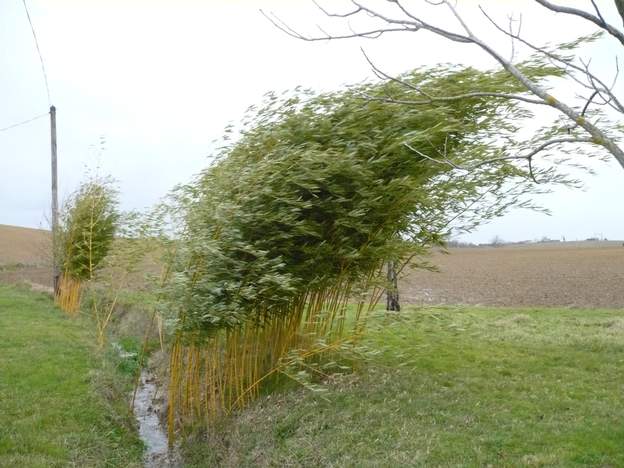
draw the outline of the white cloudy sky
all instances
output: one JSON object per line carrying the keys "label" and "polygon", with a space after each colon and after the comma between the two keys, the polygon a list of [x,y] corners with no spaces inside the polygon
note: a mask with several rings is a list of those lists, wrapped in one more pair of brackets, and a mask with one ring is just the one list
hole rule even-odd
{"label": "white cloudy sky", "polygon": [[[473,47],[447,43],[425,34],[402,34],[371,41],[341,41],[307,43],[293,39],[276,30],[258,11],[260,7],[275,12],[299,29],[313,31],[317,22],[336,32],[344,23],[323,19],[310,1],[130,0],[27,0],[47,69],[53,104],[58,108],[60,193],[64,196],[72,191],[87,169],[96,167],[118,179],[124,208],[144,208],[154,203],[176,184],[186,181],[208,164],[213,141],[221,136],[224,126],[241,118],[247,106],[259,102],[265,92],[303,86],[326,90],[373,76],[358,49],[362,44],[380,67],[393,74],[419,66],[441,62],[459,62],[485,68],[493,63]],[[551,217],[517,210],[465,238],[480,243],[498,235],[507,240],[535,239],[544,236],[572,239],[601,235],[613,239],[624,239],[623,206],[624,170],[614,164],[598,166],[598,176],[586,178],[585,191],[561,190],[537,200],[553,212]],[[45,118],[0,134],[0,223],[37,227],[45,226],[49,208],[49,125]],[[21,0],[0,0],[0,129],[47,111],[48,105],[38,57]],[[504,20],[507,13],[523,12],[523,34],[537,42],[567,40],[590,30],[581,21],[549,14],[529,1],[483,1],[491,13]],[[586,52],[595,56],[598,69],[610,74],[618,43],[606,39]],[[475,1],[460,0],[460,7],[483,36],[505,51],[509,43],[492,31],[483,29],[483,20],[474,13]],[[610,1],[598,2],[609,17],[616,18]],[[590,8],[590,1],[579,0],[573,4]]]}

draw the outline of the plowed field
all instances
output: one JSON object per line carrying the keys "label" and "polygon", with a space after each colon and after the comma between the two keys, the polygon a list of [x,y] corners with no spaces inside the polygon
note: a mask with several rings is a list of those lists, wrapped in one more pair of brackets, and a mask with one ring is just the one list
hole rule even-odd
{"label": "plowed field", "polygon": [[[567,242],[491,247],[449,249],[450,254],[434,253],[429,260],[439,268],[438,272],[415,270],[407,272],[402,279],[400,286],[401,300],[405,303],[429,305],[436,304],[458,304],[504,306],[550,306],[624,308],[624,247],[621,242]],[[26,281],[47,285],[51,283],[50,267],[45,253],[50,243],[48,231],[0,225],[0,282],[11,283]]]}
{"label": "plowed field", "polygon": [[435,253],[430,260],[439,267],[439,272],[416,270],[407,273],[400,284],[401,298],[404,302],[415,304],[474,304],[501,306],[551,306],[624,308],[624,247],[621,242],[566,242],[495,247],[463,248],[450,249],[450,255]]}
{"label": "plowed field", "polygon": [[19,283],[25,281],[50,286],[52,281],[51,277],[49,252],[51,245],[50,231],[5,225],[0,225],[0,283]]}

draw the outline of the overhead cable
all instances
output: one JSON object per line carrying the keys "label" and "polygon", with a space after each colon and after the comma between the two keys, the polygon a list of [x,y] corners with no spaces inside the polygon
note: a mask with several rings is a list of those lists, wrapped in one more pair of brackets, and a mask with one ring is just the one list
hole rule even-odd
{"label": "overhead cable", "polygon": [[13,124],[6,127],[0,128],[0,132],[3,132],[10,129],[29,123],[33,121],[49,115],[49,113],[45,113],[40,115],[39,115],[24,121]]}
{"label": "overhead cable", "polygon": [[39,45],[36,33],[31,19],[26,0],[22,0],[24,7],[33,36],[35,43],[37,52],[39,56],[40,61],[47,95],[48,101],[48,105],[51,106],[51,101],[50,92],[47,75],[43,58]]}

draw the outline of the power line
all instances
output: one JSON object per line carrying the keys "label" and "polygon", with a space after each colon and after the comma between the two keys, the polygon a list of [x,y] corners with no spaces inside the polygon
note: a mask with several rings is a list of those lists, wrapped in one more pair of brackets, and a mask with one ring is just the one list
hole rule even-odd
{"label": "power line", "polygon": [[46,113],[39,115],[27,120],[13,124],[9,126],[2,128],[0,128],[0,132],[1,132],[23,125],[29,123],[33,121],[49,115],[49,113]]}
{"label": "power line", "polygon": [[36,33],[32,22],[26,2],[26,0],[22,0],[25,10],[30,26],[34,39],[36,47],[40,60],[43,75],[47,94],[48,101],[48,105],[52,106],[51,105],[51,101],[50,92],[49,88],[47,75],[44,63]]}

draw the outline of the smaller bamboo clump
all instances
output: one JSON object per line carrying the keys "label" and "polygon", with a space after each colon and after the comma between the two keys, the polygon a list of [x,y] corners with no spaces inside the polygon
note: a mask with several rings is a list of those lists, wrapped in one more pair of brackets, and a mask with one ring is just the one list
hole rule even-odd
{"label": "smaller bamboo clump", "polygon": [[116,209],[116,193],[107,179],[91,179],[81,185],[65,204],[61,217],[61,223],[58,231],[62,274],[59,283],[59,288],[54,299],[61,309],[71,316],[76,316],[79,310],[84,282],[92,280],[96,271],[109,251],[114,237],[118,215]]}

